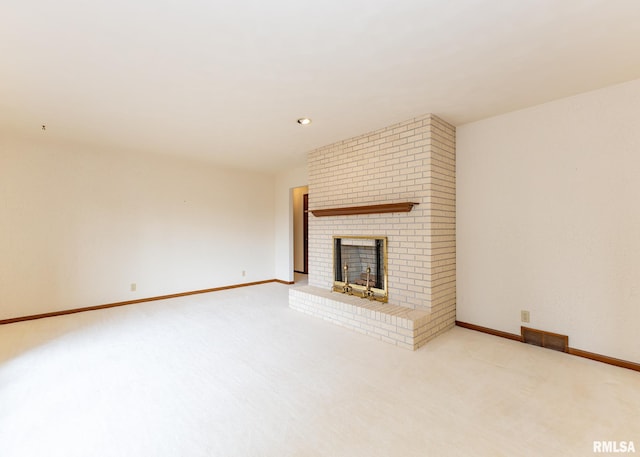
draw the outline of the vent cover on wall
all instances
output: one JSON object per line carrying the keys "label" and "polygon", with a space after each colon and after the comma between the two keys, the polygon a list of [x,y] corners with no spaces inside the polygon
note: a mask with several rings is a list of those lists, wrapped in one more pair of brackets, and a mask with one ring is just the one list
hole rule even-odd
{"label": "vent cover on wall", "polygon": [[525,327],[521,327],[521,333],[523,342],[530,344],[547,348],[562,352],[568,352],[568,336],[544,331]]}

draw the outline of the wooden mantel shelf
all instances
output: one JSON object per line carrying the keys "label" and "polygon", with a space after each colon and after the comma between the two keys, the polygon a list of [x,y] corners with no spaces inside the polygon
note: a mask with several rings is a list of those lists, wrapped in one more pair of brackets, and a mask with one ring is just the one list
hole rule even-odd
{"label": "wooden mantel shelf", "polygon": [[409,212],[413,209],[413,205],[418,205],[418,203],[412,202],[403,202],[399,203],[383,204],[349,207],[322,209],[311,210],[314,216],[319,217],[351,215],[374,214],[384,213]]}

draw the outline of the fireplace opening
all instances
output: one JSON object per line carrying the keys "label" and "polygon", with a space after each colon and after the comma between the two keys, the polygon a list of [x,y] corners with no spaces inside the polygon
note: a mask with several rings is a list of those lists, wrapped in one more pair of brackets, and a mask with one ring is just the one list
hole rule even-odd
{"label": "fireplace opening", "polygon": [[343,237],[334,236],[334,291],[358,296],[384,302],[388,301],[387,286],[387,237]]}

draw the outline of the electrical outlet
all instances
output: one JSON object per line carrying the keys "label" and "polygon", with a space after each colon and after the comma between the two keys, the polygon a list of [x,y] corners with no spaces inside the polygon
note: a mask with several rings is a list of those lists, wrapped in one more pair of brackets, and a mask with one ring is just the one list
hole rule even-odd
{"label": "electrical outlet", "polygon": [[242,276],[245,277],[246,276],[246,272],[244,269],[242,272]]}
{"label": "electrical outlet", "polygon": [[521,313],[521,322],[525,323],[529,323],[530,321],[530,312],[526,310],[522,310]]}
{"label": "electrical outlet", "polygon": [[135,292],[137,289],[137,284],[135,283],[131,283],[130,287],[130,291]]}

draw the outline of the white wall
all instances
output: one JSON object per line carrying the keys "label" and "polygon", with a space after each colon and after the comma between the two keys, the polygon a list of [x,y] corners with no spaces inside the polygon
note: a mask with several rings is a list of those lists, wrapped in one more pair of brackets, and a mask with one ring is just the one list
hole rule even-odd
{"label": "white wall", "polygon": [[305,186],[308,182],[307,165],[285,170],[276,175],[275,190],[275,264],[276,278],[285,281],[294,281],[294,263],[293,242],[294,238],[293,225],[293,202],[292,189],[298,187]]}
{"label": "white wall", "polygon": [[520,334],[520,310],[531,311],[531,327],[569,335],[571,347],[638,362],[640,358],[638,327],[640,320],[640,80],[630,82],[458,127],[457,132],[457,252],[458,320]]}
{"label": "white wall", "polygon": [[292,189],[293,211],[294,252],[294,270],[300,272],[304,272],[304,219],[305,215],[304,210],[304,195],[308,193],[308,186],[303,186]]}
{"label": "white wall", "polygon": [[[145,157],[102,151],[89,152],[86,148],[49,144],[46,134],[23,140],[10,140],[6,134],[0,137],[0,319],[148,297],[274,278],[274,204],[272,176],[219,168],[209,164],[161,156]],[[130,292],[130,283],[137,283],[137,292]]]}

